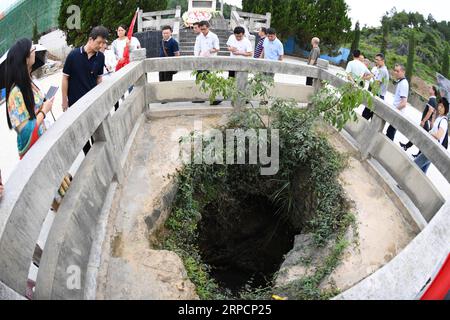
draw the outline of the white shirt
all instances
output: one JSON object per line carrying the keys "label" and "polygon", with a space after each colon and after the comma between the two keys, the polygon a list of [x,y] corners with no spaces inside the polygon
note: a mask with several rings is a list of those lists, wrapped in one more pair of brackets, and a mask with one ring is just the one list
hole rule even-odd
{"label": "white shirt", "polygon": [[[401,81],[397,84],[394,97],[393,106],[396,108],[398,108],[400,104],[402,99],[405,98],[407,99],[409,95],[409,84],[407,79],[405,77],[405,79]],[[404,112],[406,108],[401,109],[403,110],[398,110],[403,113],[405,113]]]}
{"label": "white shirt", "polygon": [[375,77],[375,80],[380,82],[381,85],[380,86],[381,91],[380,94],[385,97],[387,93],[388,85],[390,78],[389,72],[386,66],[384,66],[380,68],[376,67],[376,73],[374,73]]}
{"label": "white shirt", "polygon": [[[114,40],[112,44],[112,50],[113,50],[117,60],[119,60],[123,58],[124,50],[126,46],[127,38],[126,36],[123,40],[118,39]],[[136,50],[137,49],[141,47],[141,45],[138,39],[134,37],[132,37],[130,43],[130,51]]]}
{"label": "white shirt", "polygon": [[[229,38],[227,42],[227,46],[236,48],[239,53],[251,53],[253,52],[253,48],[252,44],[249,39],[245,37],[240,41],[237,40],[234,34],[229,37]],[[233,57],[247,57],[240,55],[236,55],[231,52],[230,51],[230,56]],[[251,57],[252,56],[248,56],[247,58]]]}
{"label": "white shirt", "polygon": [[194,49],[194,56],[208,57],[213,56],[217,56],[217,53],[211,53],[210,50],[215,49],[220,50],[220,46],[219,39],[217,35],[210,31],[209,31],[207,35],[205,37],[202,32],[197,36]]}
{"label": "white shirt", "polygon": [[[111,72],[114,72],[118,61],[117,60],[113,50],[105,50],[104,54],[105,58],[105,65],[109,68]],[[108,72],[108,71],[105,67],[104,69],[104,74],[105,76]]]}
{"label": "white shirt", "polygon": [[445,138],[446,133],[447,135],[448,125],[448,118],[444,116],[439,116],[435,121],[434,126],[430,132],[430,134],[435,134],[435,135],[441,130],[445,131],[444,132],[444,134],[442,137],[439,141],[440,144],[442,144]]}
{"label": "white shirt", "polygon": [[357,77],[361,78],[366,74],[370,74],[370,72],[364,63],[356,59],[348,63],[346,70],[346,73],[351,74],[353,78]]}

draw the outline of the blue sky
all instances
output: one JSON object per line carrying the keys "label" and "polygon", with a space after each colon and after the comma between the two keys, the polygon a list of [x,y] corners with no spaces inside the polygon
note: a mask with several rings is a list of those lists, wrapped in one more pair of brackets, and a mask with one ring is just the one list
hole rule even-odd
{"label": "blue sky", "polygon": [[[426,18],[430,12],[438,21],[445,20],[450,20],[450,1],[446,0],[377,0],[373,1],[359,0],[346,0],[351,10],[350,15],[354,24],[358,19],[362,25],[366,24],[370,26],[377,26],[380,24],[380,20],[383,14],[395,6],[399,12],[404,9],[407,11],[417,11],[422,13]],[[4,10],[17,1],[18,0],[0,0],[0,11]],[[241,6],[242,0],[225,0],[226,3],[237,5]]]}

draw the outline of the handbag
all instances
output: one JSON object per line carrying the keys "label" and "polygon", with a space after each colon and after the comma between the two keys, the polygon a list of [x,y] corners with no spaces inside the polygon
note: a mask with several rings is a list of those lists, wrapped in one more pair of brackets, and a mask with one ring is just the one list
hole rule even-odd
{"label": "handbag", "polygon": [[[164,44],[164,40],[162,40],[162,46],[165,57],[169,57],[168,52],[167,54],[167,50]],[[173,75],[177,74],[179,72],[177,71],[167,71],[167,73],[169,73]]]}

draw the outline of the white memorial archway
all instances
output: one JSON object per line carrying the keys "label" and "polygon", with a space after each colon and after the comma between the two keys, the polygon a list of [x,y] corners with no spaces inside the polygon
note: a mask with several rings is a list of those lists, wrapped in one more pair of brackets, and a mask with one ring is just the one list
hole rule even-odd
{"label": "white memorial archway", "polygon": [[217,0],[189,0],[188,9],[189,12],[196,11],[216,11],[217,5]]}

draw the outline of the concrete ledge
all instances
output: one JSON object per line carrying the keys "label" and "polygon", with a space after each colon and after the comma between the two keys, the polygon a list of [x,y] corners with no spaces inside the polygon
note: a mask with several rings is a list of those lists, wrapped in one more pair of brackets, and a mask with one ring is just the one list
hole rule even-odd
{"label": "concrete ledge", "polygon": [[113,106],[120,98],[126,90],[144,74],[140,63],[135,62],[128,65],[102,84],[98,86],[82,98],[63,115],[30,150],[13,173],[5,186],[6,192],[0,204],[0,280],[20,294],[25,294],[27,278],[32,255],[44,221],[57,190],[64,176],[70,168],[88,139],[92,136],[106,118]]}
{"label": "concrete ledge", "polygon": [[0,301],[5,300],[27,300],[25,297],[20,295],[16,292],[7,286],[2,282],[0,280]]}
{"label": "concrete ledge", "polygon": [[[91,249],[99,217],[110,185],[114,174],[110,159],[110,155],[107,149],[106,142],[96,142],[83,162],[68,191],[61,205],[44,248],[38,275],[35,295],[37,299],[73,299],[77,300],[82,299]],[[68,286],[70,276],[77,277],[81,287],[72,287]]]}
{"label": "concrete ledge", "polygon": [[[340,134],[341,140],[348,146],[360,155],[359,159],[364,167],[366,168],[377,181],[392,201],[400,211],[405,219],[412,225],[416,225],[418,229],[416,231],[417,234],[427,226],[427,223],[418,209],[406,194],[406,193],[399,189],[396,182],[384,168],[374,159],[368,159],[363,161],[359,150],[361,150],[359,145],[350,134],[349,135],[344,129]],[[332,128],[336,131],[336,129]]]}
{"label": "concrete ledge", "polygon": [[[183,116],[212,115],[220,115],[232,113],[234,109],[231,105],[229,106],[211,106],[201,105],[195,106],[195,105],[183,107],[175,104],[169,104],[162,106],[151,106],[149,112],[147,112],[147,118],[151,120],[152,119],[158,119],[162,118]],[[224,101],[223,105],[227,104]]]}
{"label": "concrete ledge", "polygon": [[378,140],[370,152],[370,153],[386,170],[395,180],[401,188],[405,191],[422,214],[425,220],[429,222],[443,205],[445,200],[440,193],[429,179],[408,156],[406,153],[401,150],[390,140],[384,134],[380,133],[374,138]]}
{"label": "concrete ledge", "polygon": [[214,57],[210,58],[192,57],[171,57],[169,58],[160,58],[146,59],[144,64],[145,72],[166,71],[171,71],[175,70],[182,71],[203,70],[218,71],[225,71],[229,70],[244,71],[251,73],[257,73],[261,72],[308,76],[306,77],[319,78],[321,69],[314,66],[301,65],[297,64],[277,61],[273,61],[269,62],[261,59],[255,59],[228,57]]}
{"label": "concrete ledge", "polygon": [[[374,131],[367,120],[358,115],[358,122],[348,122],[344,128],[356,142],[357,140],[359,151],[368,153],[375,158],[396,182],[395,186],[398,185],[402,187],[408,195],[414,204],[414,207],[418,208],[423,218],[417,217],[417,211],[413,207],[409,210],[419,227],[424,228],[424,221],[430,221],[436,212],[441,208],[445,201],[440,193],[429,179],[415,164],[409,157],[382,133]],[[403,204],[409,206],[404,200]]]}
{"label": "concrete ledge", "polygon": [[366,134],[369,130],[369,123],[364,119],[361,116],[357,115],[358,117],[358,122],[350,121],[346,124],[344,128],[346,132],[348,132],[352,137],[354,139],[358,142],[359,146],[359,150],[361,150],[361,146],[367,143],[366,138]]}
{"label": "concrete ledge", "polygon": [[83,300],[96,300],[97,284],[97,277],[101,263],[102,250],[104,239],[105,241],[107,227],[112,204],[117,191],[118,183],[114,181],[110,186],[106,196],[105,201],[98,220],[96,229],[94,233],[94,237],[90,251],[89,260],[86,272],[86,279],[83,292]]}
{"label": "concrete ledge", "polygon": [[374,159],[370,159],[363,162],[364,167],[366,168],[382,187],[384,191],[388,194],[389,198],[393,201],[404,217],[411,225],[416,225],[418,229],[416,230],[417,235],[420,231],[425,229],[428,223],[423,216],[405,192],[399,189],[397,183],[387,171]]}
{"label": "concrete ledge", "polygon": [[398,255],[388,264],[355,286],[335,298],[337,300],[410,300],[419,299],[418,295],[422,290],[434,274],[437,266],[450,252],[450,209],[450,202],[447,202],[436,215],[427,227]]}
{"label": "concrete ledge", "polygon": [[[146,88],[147,100],[153,103],[164,102],[198,101],[209,100],[209,95],[201,91],[194,81],[175,81],[171,82],[162,82],[147,84]],[[299,103],[308,103],[314,94],[314,88],[310,86],[295,84],[275,83],[274,87],[269,91],[269,95],[274,98],[279,98],[292,99]],[[223,97],[218,97],[218,100],[223,100]]]}

